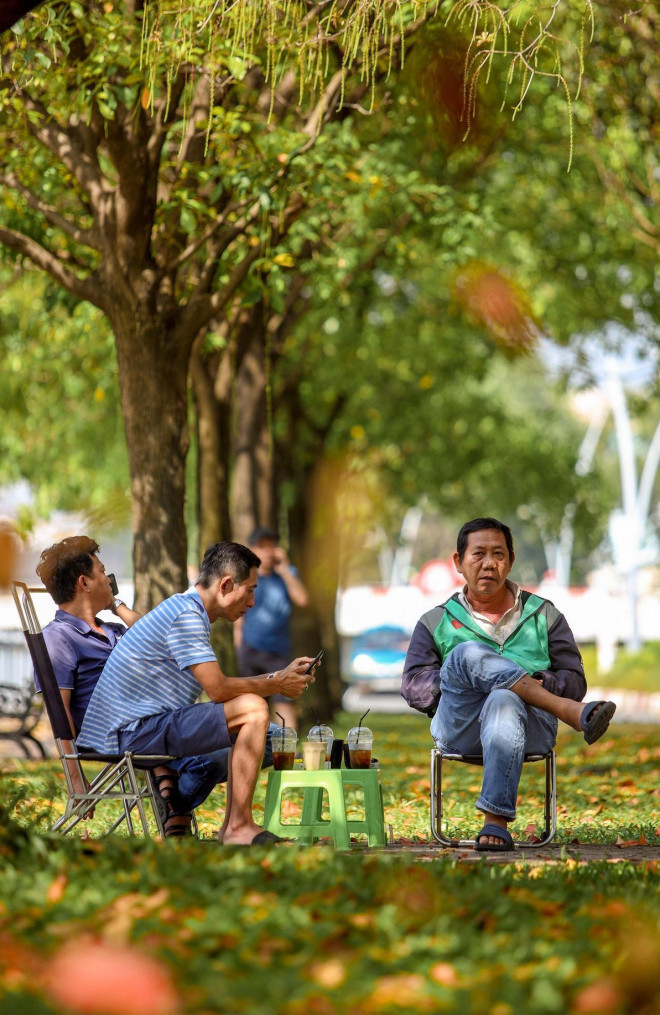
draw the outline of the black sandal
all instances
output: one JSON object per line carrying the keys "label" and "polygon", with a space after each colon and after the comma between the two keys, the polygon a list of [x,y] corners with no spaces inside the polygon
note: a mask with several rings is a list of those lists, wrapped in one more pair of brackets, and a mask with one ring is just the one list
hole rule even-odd
{"label": "black sandal", "polygon": [[166,838],[187,836],[191,834],[192,814],[183,810],[181,806],[178,790],[178,775],[173,770],[157,775],[153,772],[149,772],[154,797],[164,832]]}
{"label": "black sandal", "polygon": [[178,837],[186,837],[191,835],[192,814],[188,813],[171,813],[164,824],[164,834],[165,838]]}

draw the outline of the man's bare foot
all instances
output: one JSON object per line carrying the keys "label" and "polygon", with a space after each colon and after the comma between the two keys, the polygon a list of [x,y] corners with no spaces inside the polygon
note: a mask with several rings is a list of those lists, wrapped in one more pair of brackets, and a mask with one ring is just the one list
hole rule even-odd
{"label": "man's bare foot", "polygon": [[[574,730],[581,732],[583,728],[582,721],[585,714],[594,704],[593,702],[575,702],[575,713],[569,724]],[[606,702],[595,702],[595,708],[591,708],[591,715],[595,716]]]}
{"label": "man's bare foot", "polygon": [[[562,699],[563,713],[559,718],[577,732],[581,732],[583,728],[582,723],[582,719],[586,711],[593,703],[587,702],[587,703],[575,701],[571,699]],[[598,702],[592,714],[595,715],[604,702]]]}
{"label": "man's bare foot", "polygon": [[226,845],[250,845],[258,834],[265,830],[254,822],[250,824],[222,829],[218,833],[218,837],[219,841]]}
{"label": "man's bare foot", "polygon": [[[504,836],[501,837],[492,834],[488,835],[478,835],[477,840],[480,845],[490,845],[501,846],[505,844],[506,840]],[[498,826],[506,830],[507,828],[507,820],[502,816],[484,812],[484,825],[489,824]]]}

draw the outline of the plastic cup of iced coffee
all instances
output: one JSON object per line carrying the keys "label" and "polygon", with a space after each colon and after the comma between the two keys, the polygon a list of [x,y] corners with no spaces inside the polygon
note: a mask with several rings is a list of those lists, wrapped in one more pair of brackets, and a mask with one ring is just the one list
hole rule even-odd
{"label": "plastic cup of iced coffee", "polygon": [[296,731],[294,729],[286,727],[281,727],[272,733],[271,738],[271,743],[273,759],[273,770],[288,770],[293,769],[298,738]]}
{"label": "plastic cup of iced coffee", "polygon": [[356,769],[368,769],[371,763],[371,759],[373,742],[373,733],[369,728],[363,726],[350,729],[347,736],[347,742],[349,750],[351,768]]}
{"label": "plastic cup of iced coffee", "polygon": [[312,742],[317,741],[321,741],[326,744],[325,760],[328,764],[330,761],[332,745],[334,738],[333,730],[328,725],[316,725],[311,727],[307,735],[307,740]]}
{"label": "plastic cup of iced coffee", "polygon": [[324,769],[326,750],[324,741],[313,741],[307,740],[302,742],[301,749],[305,769],[310,770],[319,770]]}

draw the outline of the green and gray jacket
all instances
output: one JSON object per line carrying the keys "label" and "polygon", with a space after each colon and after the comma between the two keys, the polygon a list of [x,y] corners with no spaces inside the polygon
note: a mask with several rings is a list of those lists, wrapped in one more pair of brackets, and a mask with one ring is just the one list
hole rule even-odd
{"label": "green and gray jacket", "polygon": [[521,594],[522,612],[519,622],[502,647],[485,632],[461,603],[458,593],[420,618],[411,637],[403,672],[401,694],[411,707],[430,715],[435,714],[440,696],[440,668],[452,649],[464,641],[480,641],[518,664],[534,677],[541,679],[544,687],[555,694],[581,701],[586,693],[586,683],[581,655],[565,618],[551,602],[524,590]]}

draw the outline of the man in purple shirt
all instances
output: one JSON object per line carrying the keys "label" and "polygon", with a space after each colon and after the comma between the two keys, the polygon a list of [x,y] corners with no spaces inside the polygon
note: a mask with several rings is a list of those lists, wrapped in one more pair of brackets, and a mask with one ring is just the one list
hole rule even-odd
{"label": "man in purple shirt", "polygon": [[[37,569],[37,574],[58,606],[54,619],[44,628],[44,636],[64,705],[74,734],[78,733],[92,693],[107,659],[120,637],[140,617],[113,594],[104,566],[97,556],[99,545],[88,536],[75,536],[63,540],[44,551]],[[111,609],[124,623],[105,622],[99,619],[97,613]],[[35,673],[36,690],[41,690]]]}
{"label": "man in purple shirt", "polygon": [[[86,535],[67,538],[43,551],[36,573],[58,606],[55,617],[44,629],[44,636],[72,733],[71,742],[64,744],[66,751],[72,750],[91,696],[107,658],[126,629],[139,619],[139,615],[114,596],[103,565],[97,555],[100,545]],[[111,610],[125,623],[109,623],[99,620],[97,613],[106,609]],[[76,766],[71,763],[70,768],[74,789],[78,792],[83,791]],[[36,690],[42,690],[35,672]]]}

